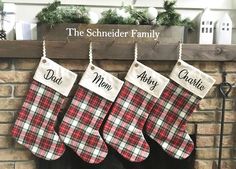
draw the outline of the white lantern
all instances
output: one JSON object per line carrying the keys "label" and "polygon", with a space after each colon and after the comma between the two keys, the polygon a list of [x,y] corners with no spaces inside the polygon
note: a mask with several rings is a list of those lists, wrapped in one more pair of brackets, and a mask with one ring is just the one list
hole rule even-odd
{"label": "white lantern", "polygon": [[214,20],[211,12],[208,8],[206,9],[205,9],[200,19],[199,34],[199,44],[213,44],[213,40],[214,26]]}
{"label": "white lantern", "polygon": [[232,21],[230,17],[226,12],[223,17],[219,19],[216,25],[216,44],[231,44],[232,36]]}
{"label": "white lantern", "polygon": [[6,34],[7,40],[14,40],[15,36],[14,30],[16,17],[15,12],[16,14],[16,8],[14,3],[4,3],[3,8],[3,12],[5,13],[4,20],[4,27],[3,25],[5,32],[6,30]]}
{"label": "white lantern", "polygon": [[15,29],[16,33],[16,40],[36,40],[37,38],[37,24],[35,23],[30,23],[19,21],[17,22],[16,23]]}

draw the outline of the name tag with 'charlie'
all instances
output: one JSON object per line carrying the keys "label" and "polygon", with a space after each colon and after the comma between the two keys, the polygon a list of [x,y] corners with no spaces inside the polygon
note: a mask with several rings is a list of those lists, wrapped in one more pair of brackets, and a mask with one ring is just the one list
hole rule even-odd
{"label": "name tag with 'charlie'", "polygon": [[203,72],[189,64],[181,60],[179,60],[172,71],[170,75],[170,78],[177,83],[187,90],[193,93],[201,98],[205,97],[205,96],[211,88],[215,82],[215,79]]}

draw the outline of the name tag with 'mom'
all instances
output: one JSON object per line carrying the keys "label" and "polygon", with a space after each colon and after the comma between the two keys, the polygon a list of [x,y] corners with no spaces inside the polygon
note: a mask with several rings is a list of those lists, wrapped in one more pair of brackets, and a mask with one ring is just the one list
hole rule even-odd
{"label": "name tag with 'mom'", "polygon": [[87,68],[80,81],[79,84],[80,85],[97,94],[113,102],[118,94],[123,84],[123,81],[120,80],[111,74],[94,65],[90,63]]}

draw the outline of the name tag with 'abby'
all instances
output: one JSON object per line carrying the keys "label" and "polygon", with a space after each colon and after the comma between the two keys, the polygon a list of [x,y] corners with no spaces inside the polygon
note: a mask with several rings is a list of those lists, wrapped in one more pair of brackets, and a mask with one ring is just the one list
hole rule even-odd
{"label": "name tag with 'abby'", "polygon": [[90,63],[87,68],[80,81],[79,84],[80,85],[89,90],[103,97],[104,98],[109,100],[113,102],[116,98],[123,84],[123,81],[120,80],[111,74],[94,65]]}
{"label": "name tag with 'abby'", "polygon": [[35,80],[51,88],[65,96],[68,96],[69,92],[70,92],[72,87],[76,80],[77,76],[78,75],[69,70],[61,66],[55,62],[47,58],[41,58],[39,65],[37,69],[33,78]]}
{"label": "name tag with 'abby'", "polygon": [[157,72],[150,68],[137,61],[134,61],[131,66],[125,78],[125,79],[131,83],[147,92],[156,97],[159,98],[169,81],[169,79],[163,76]]}

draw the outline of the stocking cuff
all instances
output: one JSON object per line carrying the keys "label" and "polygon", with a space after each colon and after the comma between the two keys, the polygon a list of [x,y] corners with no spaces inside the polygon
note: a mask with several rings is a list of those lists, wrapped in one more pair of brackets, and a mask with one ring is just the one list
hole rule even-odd
{"label": "stocking cuff", "polygon": [[116,98],[123,84],[123,81],[120,80],[111,74],[94,65],[91,63],[90,63],[87,68],[80,81],[79,84],[80,85],[91,91],[92,91],[106,99],[113,102]]}
{"label": "stocking cuff", "polygon": [[169,81],[169,79],[163,76],[157,72],[150,68],[137,61],[134,61],[129,70],[125,78],[128,81],[134,85],[138,87],[152,95],[157,98],[159,98]]}
{"label": "stocking cuff", "polygon": [[214,79],[210,76],[196,68],[181,60],[178,60],[178,61],[175,66],[170,75],[170,79],[171,79],[180,85],[187,90],[200,97],[200,98],[204,98],[205,96],[214,84],[215,83],[215,79]]}
{"label": "stocking cuff", "polygon": [[65,96],[68,96],[69,92],[70,92],[77,77],[77,75],[71,71],[61,66],[55,62],[47,58],[41,58],[39,65],[37,69],[33,78],[35,80],[51,88]]}

